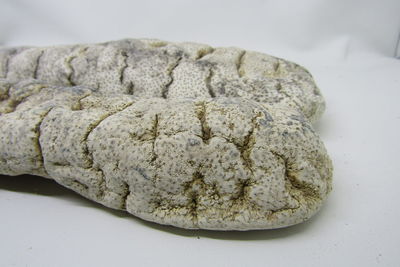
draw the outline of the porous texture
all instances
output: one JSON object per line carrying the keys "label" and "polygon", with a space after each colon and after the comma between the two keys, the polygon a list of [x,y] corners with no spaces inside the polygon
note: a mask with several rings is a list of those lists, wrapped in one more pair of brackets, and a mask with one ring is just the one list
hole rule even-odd
{"label": "porous texture", "polygon": [[15,82],[31,78],[38,79],[51,84],[61,86],[83,85],[93,88],[102,93],[118,93],[131,95],[142,98],[158,97],[167,99],[194,98],[241,97],[261,103],[279,103],[297,109],[311,122],[317,120],[324,110],[324,101],[310,74],[302,67],[294,63],[278,58],[264,54],[232,47],[228,48],[213,48],[207,45],[192,43],[172,43],[158,40],[140,39],[127,39],[108,43],[33,48],[35,47],[0,48],[0,78],[6,78]]}
{"label": "porous texture", "polygon": [[[32,174],[48,177],[88,198],[114,209],[121,209],[146,220],[187,228],[197,228],[217,230],[240,230],[277,228],[292,225],[308,219],[319,209],[331,188],[332,168],[331,162],[322,143],[305,116],[299,109],[284,102],[254,101],[249,98],[231,97],[232,87],[225,87],[224,95],[215,90],[213,94],[219,97],[209,98],[207,85],[203,90],[186,91],[189,95],[198,92],[195,98],[174,98],[192,87],[183,84],[202,84],[194,80],[185,81],[185,63],[174,62],[174,74],[154,78],[154,87],[148,84],[151,78],[144,78],[142,87],[138,86],[140,78],[134,78],[133,55],[139,55],[132,53],[125,57],[125,71],[112,69],[109,74],[119,80],[119,74],[124,73],[121,83],[109,82],[108,87],[101,81],[97,91],[84,86],[58,87],[31,80],[15,83],[10,80],[0,80],[0,173],[9,175]],[[71,76],[63,76],[57,67],[52,74],[41,64],[36,71],[36,77],[68,82],[84,83],[76,69],[79,64],[76,60]],[[208,47],[191,51],[193,45],[181,46],[181,52],[186,46],[188,55],[198,55],[193,61],[184,60],[188,65],[203,66],[209,72],[208,65],[198,59],[218,54]],[[91,66],[102,66],[98,57],[95,64],[88,61],[85,83],[96,82],[107,72],[102,72],[95,78],[91,78]],[[49,54],[43,53],[41,59],[54,53],[76,53],[85,47],[51,48]],[[80,53],[90,54],[91,49],[110,50],[112,54],[121,52],[112,45],[107,44],[100,46],[93,46]],[[132,95],[120,93],[133,78],[135,83]],[[167,98],[143,98],[141,94],[160,95],[165,94]],[[242,62],[243,73],[252,77]],[[7,70],[8,76],[17,75],[17,71]],[[230,71],[226,70],[219,75],[227,77]],[[217,63],[213,73],[219,73]],[[133,43],[137,42],[125,41],[117,44]],[[162,81],[170,84],[167,88]],[[35,49],[27,49],[33,54]]]}

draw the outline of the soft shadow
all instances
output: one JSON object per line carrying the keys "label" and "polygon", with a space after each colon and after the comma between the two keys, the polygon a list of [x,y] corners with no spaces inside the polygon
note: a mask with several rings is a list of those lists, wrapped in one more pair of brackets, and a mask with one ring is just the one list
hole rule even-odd
{"label": "soft shadow", "polygon": [[322,210],[307,221],[293,226],[278,229],[262,230],[238,231],[223,231],[201,230],[188,230],[170,226],[162,225],[154,223],[141,220],[140,223],[154,229],[176,235],[194,238],[204,238],[224,240],[243,241],[257,241],[288,238],[298,234],[303,234],[310,228],[312,228],[312,225],[317,223],[319,217],[321,216]]}
{"label": "soft shadow", "polygon": [[0,189],[16,192],[23,192],[29,194],[35,194],[39,195],[59,197],[77,205],[82,206],[99,209],[103,211],[119,217],[128,219],[147,227],[160,231],[180,236],[194,238],[205,238],[225,240],[250,241],[253,240],[266,240],[286,238],[298,234],[306,232],[312,225],[317,223],[319,217],[323,215],[325,209],[322,210],[306,222],[293,226],[279,229],[267,230],[235,231],[222,231],[200,230],[191,230],[183,229],[171,226],[162,225],[151,222],[145,221],[126,212],[117,210],[113,210],[95,202],[89,200],[49,179],[30,175],[12,176],[8,176],[0,175]]}
{"label": "soft shadow", "polygon": [[98,203],[92,201],[61,185],[57,183],[53,180],[37,176],[29,175],[12,176],[0,175],[0,189],[16,192],[46,196],[53,197],[57,197],[79,206],[101,209],[114,215],[120,217],[132,217],[127,213],[123,211],[110,209]]}
{"label": "soft shadow", "polygon": [[62,196],[74,194],[69,190],[59,185],[53,180],[37,176],[29,175],[12,176],[0,175],[0,189],[16,192],[21,192],[25,193],[42,195],[47,196]]}
{"label": "soft shadow", "polygon": [[317,122],[313,123],[313,127],[315,130],[323,139],[328,138],[328,137],[332,131],[331,130],[333,129],[331,129],[334,122],[333,121],[329,116],[325,116],[324,114],[323,118],[319,119]]}

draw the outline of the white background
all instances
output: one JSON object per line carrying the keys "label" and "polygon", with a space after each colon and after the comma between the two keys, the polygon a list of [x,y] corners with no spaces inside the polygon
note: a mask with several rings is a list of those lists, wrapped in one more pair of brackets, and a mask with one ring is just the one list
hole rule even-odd
{"label": "white background", "polygon": [[108,209],[89,201],[49,180],[31,176],[9,177],[0,175],[0,266],[254,266],[400,266],[400,260],[400,103],[400,60],[394,58],[400,27],[400,0],[372,1],[318,0],[310,1],[128,1],[114,0],[109,2],[73,0],[65,1],[12,1],[0,0],[0,45],[49,45],[65,43],[97,42],[130,37],[149,37],[175,41],[194,41],[219,46],[235,46],[267,53],[294,61],[308,68],[314,76],[327,101],[327,112],[315,126],[325,143],[334,163],[334,189],[322,210],[308,222],[284,229],[263,231],[235,232],[190,231],[145,222],[125,213]]}

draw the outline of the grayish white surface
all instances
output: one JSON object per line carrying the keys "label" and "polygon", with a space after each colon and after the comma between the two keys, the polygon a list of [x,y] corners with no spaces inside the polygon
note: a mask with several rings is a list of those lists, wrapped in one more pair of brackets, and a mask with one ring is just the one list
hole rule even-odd
{"label": "grayish white surface", "polygon": [[321,115],[325,107],[323,98],[310,73],[298,64],[265,54],[233,47],[212,47],[208,45],[190,42],[175,43],[156,39],[125,39],[95,44],[81,44],[61,46],[33,47],[8,47],[0,48],[0,77],[16,82],[27,79],[35,79],[58,86],[70,86],[79,85],[88,86],[102,93],[114,93],[131,95],[141,98],[155,97],[172,99],[181,98],[198,98],[233,97],[249,99],[261,103],[274,104],[279,103],[299,109],[311,122],[315,122]]}
{"label": "grayish white surface", "polygon": [[[237,2],[231,10],[207,3],[200,6],[176,1],[157,10],[150,4],[133,3],[130,7],[122,1],[99,4],[95,13],[92,4],[81,4],[81,10],[73,0],[60,4],[48,0],[53,6],[47,10],[40,8],[46,1],[37,1],[39,15],[34,18],[27,9],[2,16],[6,23],[0,25],[15,25],[2,31],[1,38],[10,45],[74,42],[101,41],[133,36],[156,37],[172,40],[190,40],[220,45],[235,45],[287,58],[303,65],[313,74],[328,103],[326,112],[317,128],[333,160],[335,167],[334,188],[326,205],[316,217],[306,223],[286,229],[243,233],[212,233],[204,231],[184,231],[144,222],[118,212],[111,212],[49,182],[32,177],[0,179],[1,241],[1,266],[84,266],[96,264],[100,266],[130,264],[134,261],[137,266],[203,266],[265,266],[266,262],[278,266],[398,266],[400,241],[399,219],[400,187],[398,156],[400,151],[400,108],[398,104],[400,97],[400,62],[392,57],[399,23],[399,1],[330,1],[302,1],[295,4],[282,1],[263,4],[259,2]],[[266,12],[273,13],[268,5],[284,6],[271,17],[265,16]],[[273,24],[274,40],[259,32],[270,32]],[[107,14],[117,22],[108,25],[109,19],[103,19]],[[91,20],[84,19],[83,15],[90,16]],[[196,27],[196,31],[187,31],[192,27]],[[182,23],[182,16],[186,18],[186,23]],[[298,38],[307,32],[306,38]],[[242,20],[238,20],[243,9]],[[78,19],[66,20],[70,16]],[[217,25],[213,31],[211,25]]]}
{"label": "grayish white surface", "polygon": [[50,178],[86,197],[113,209],[121,209],[146,220],[184,228],[220,230],[240,230],[280,228],[305,221],[318,211],[331,189],[332,165],[324,146],[306,118],[296,109],[281,103],[258,103],[249,99],[224,97],[208,98],[140,98],[123,94],[104,94],[87,89],[81,86],[57,88],[36,81],[25,80],[14,84],[0,83],[0,129],[0,173],[12,175],[31,174]]}

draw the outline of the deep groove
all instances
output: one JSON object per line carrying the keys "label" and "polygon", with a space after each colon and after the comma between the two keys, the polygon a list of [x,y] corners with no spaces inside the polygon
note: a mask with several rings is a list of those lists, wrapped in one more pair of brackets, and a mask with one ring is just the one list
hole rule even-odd
{"label": "deep groove", "polygon": [[193,196],[192,194],[191,200],[192,204],[190,208],[191,209],[191,213],[193,221],[193,224],[196,225],[198,224],[198,196],[199,195],[195,194]]}
{"label": "deep groove", "polygon": [[204,143],[207,144],[208,144],[211,137],[211,130],[207,123],[206,118],[206,106],[205,102],[201,102],[197,104],[196,103],[197,108],[196,113],[198,120],[200,121],[202,134],[201,133],[201,137]]}
{"label": "deep groove", "polygon": [[72,65],[72,61],[78,56],[73,55],[75,56],[72,56],[66,59],[65,62],[69,70],[69,72],[66,77],[68,82],[69,82],[70,86],[74,86],[77,85],[73,82],[72,77],[74,73],[74,69]]}
{"label": "deep groove", "polygon": [[240,186],[239,191],[235,199],[236,200],[245,200],[247,193],[248,190],[247,189],[250,184],[250,180],[248,179],[246,180],[245,180],[241,182],[240,181]]}
{"label": "deep groove", "polygon": [[282,155],[274,151],[270,151],[278,160],[279,161],[283,162],[285,171],[285,178],[288,182],[292,183],[291,182],[288,177],[288,173],[289,165],[288,160]]}
{"label": "deep groove", "polygon": [[152,131],[153,132],[152,147],[152,155],[151,162],[154,162],[157,158],[157,154],[155,152],[155,142],[158,135],[158,125],[159,121],[158,114],[157,115],[156,113],[155,118]]}
{"label": "deep groove", "polygon": [[84,146],[85,144],[84,151],[89,161],[89,167],[87,168],[93,168],[93,156],[91,151],[89,150],[87,142],[87,139],[92,132],[98,127],[101,122],[110,117],[114,115],[123,111],[132,105],[133,105],[134,102],[131,102],[124,107],[118,110],[107,114],[94,123],[95,124],[90,125],[88,130],[84,136],[83,140]]}
{"label": "deep groove", "polygon": [[5,62],[4,66],[5,64],[4,76],[5,80],[7,78],[9,70],[9,64],[10,58],[8,55],[5,61]]}
{"label": "deep groove", "polygon": [[12,108],[12,110],[4,113],[10,113],[16,111],[17,107],[22,103],[28,98],[34,94],[38,94],[44,88],[48,88],[45,86],[41,86],[37,92],[31,92],[31,94],[23,97],[23,98],[18,100],[12,99],[11,100],[8,106]]}
{"label": "deep groove", "polygon": [[52,106],[43,116],[42,115],[40,122],[35,126],[36,138],[36,143],[39,154],[39,162],[41,163],[43,170],[47,176],[48,175],[49,175],[46,169],[44,162],[43,152],[42,147],[40,142],[41,130],[41,126],[46,116],[50,113],[53,108]]}
{"label": "deep groove", "polygon": [[211,97],[214,98],[216,97],[215,93],[211,85],[211,81],[214,74],[213,68],[212,65],[209,69],[209,74],[206,79],[205,81],[207,89],[208,89],[208,92]]}
{"label": "deep groove", "polygon": [[4,78],[7,78],[9,70],[10,70],[10,62],[13,57],[17,54],[17,49],[13,49],[12,52],[7,55],[5,65],[5,74]]}
{"label": "deep groove", "polygon": [[[199,169],[193,173],[192,178],[192,180],[186,183],[184,187],[184,193],[189,197],[191,202],[188,206],[190,210],[189,209],[189,214],[191,215],[193,222],[196,226],[198,223],[198,211],[199,201],[198,201],[200,194],[198,191],[202,191],[205,189],[204,176],[200,171],[199,172],[200,166]],[[197,186],[197,189],[193,188]]]}
{"label": "deep groove", "polygon": [[127,63],[128,58],[128,54],[124,51],[121,51],[121,54],[123,58],[123,64],[124,64],[120,71],[120,75],[119,79],[121,86],[124,82],[125,74],[125,70],[126,70],[128,66],[128,61]]}
{"label": "deep groove", "polygon": [[12,85],[8,84],[6,86],[6,92],[4,94],[0,95],[0,101],[2,101],[6,100],[10,98],[10,90],[11,86]]}
{"label": "deep groove", "polygon": [[[299,203],[299,206],[293,208],[285,206],[281,208],[270,210],[270,212],[267,216],[267,220],[271,221],[272,220],[274,219],[274,215],[278,214],[276,213],[291,211],[292,213],[299,209],[301,207]],[[299,202],[298,199],[293,196],[292,197],[298,202]]]}
{"label": "deep groove", "polygon": [[213,53],[215,50],[215,49],[211,47],[207,50],[202,50],[200,51],[195,59],[195,60],[199,60],[203,58],[205,56]]}
{"label": "deep groove", "polygon": [[129,95],[133,95],[134,93],[134,85],[132,81],[130,81],[127,87],[127,94]]}
{"label": "deep groove", "polygon": [[296,199],[300,204],[300,202],[296,196],[292,193],[290,192],[294,189],[300,191],[306,201],[314,201],[315,199],[319,199],[321,198],[319,193],[317,189],[316,189],[310,184],[306,182],[299,181],[296,177],[289,172],[290,168],[289,163],[287,158],[286,158],[282,155],[274,151],[270,151],[275,157],[279,159],[284,163],[285,173],[285,180],[289,183],[290,187],[289,192],[294,199]]}
{"label": "deep groove", "polygon": [[71,52],[72,56],[68,57],[65,61],[65,63],[68,69],[69,69],[69,74],[68,72],[66,78],[69,83],[70,86],[74,86],[78,85],[73,81],[73,76],[75,72],[75,70],[72,64],[72,61],[76,58],[83,53],[84,53],[90,48],[88,47],[81,48],[77,47]]}
{"label": "deep groove", "polygon": [[274,70],[274,72],[275,74],[279,72],[280,66],[280,61],[278,60],[273,64]]}
{"label": "deep groove", "polygon": [[126,182],[123,182],[123,186],[125,190],[123,191],[125,191],[123,195],[121,196],[122,202],[121,208],[122,210],[126,210],[127,204],[127,199],[128,197],[131,193],[129,186]]}
{"label": "deep groove", "polygon": [[72,179],[70,182],[70,186],[74,185],[82,188],[84,192],[85,191],[88,191],[89,189],[89,187],[85,184],[84,184],[81,182],[75,179]]}
{"label": "deep groove", "polygon": [[244,139],[243,145],[239,146],[238,146],[240,153],[240,155],[243,160],[245,166],[249,169],[252,174],[253,172],[253,163],[250,157],[251,152],[255,141],[253,136],[255,131],[256,127],[258,127],[257,120],[258,117],[262,116],[261,112],[256,115],[256,116],[252,118],[251,123],[251,127]]}
{"label": "deep groove", "polygon": [[278,92],[281,93],[286,93],[282,91],[282,86],[281,82],[278,82],[275,87]]}
{"label": "deep groove", "polygon": [[41,57],[43,56],[44,52],[44,50],[42,50],[36,60],[35,69],[34,67],[33,75],[33,79],[37,79],[38,75],[39,66]]}
{"label": "deep groove", "polygon": [[284,212],[290,210],[294,212],[301,207],[301,202],[297,196],[293,193],[293,189],[294,187],[292,183],[292,181],[289,177],[289,164],[286,158],[282,155],[274,151],[270,151],[279,161],[283,162],[285,171],[284,176],[285,174],[285,180],[289,186],[289,188],[287,188],[289,194],[293,199],[297,201],[297,207],[293,208],[292,208],[285,206],[281,208],[273,210],[271,210],[271,213],[267,215],[267,219],[269,220],[273,220],[273,216],[278,213],[280,212]]}
{"label": "deep groove", "polygon": [[82,109],[82,105],[81,101],[86,98],[92,95],[90,94],[92,93],[88,93],[88,94],[78,99],[77,104],[71,107],[71,110],[75,111],[78,110],[82,110],[83,108]]}
{"label": "deep groove", "polygon": [[133,105],[133,101],[121,109],[114,112],[108,114],[102,118],[93,125],[89,127],[89,131],[85,134],[83,142],[85,146],[84,148],[84,152],[87,157],[89,161],[89,165],[88,169],[93,169],[99,172],[101,177],[101,179],[99,183],[99,195],[96,196],[100,199],[104,198],[105,194],[105,192],[107,189],[105,182],[105,175],[103,171],[100,167],[96,167],[94,168],[94,165],[93,152],[89,150],[88,146],[87,141],[88,136],[96,129],[96,127],[100,125],[102,121],[120,112],[121,112],[132,105]]}
{"label": "deep groove", "polygon": [[98,193],[97,198],[102,199],[104,199],[107,188],[105,177],[105,175],[102,169],[100,168],[96,168],[96,172],[97,171],[100,173],[101,179],[99,183],[99,195]]}
{"label": "deep groove", "polygon": [[242,78],[243,77],[245,73],[242,66],[244,57],[246,53],[246,51],[242,51],[238,57],[236,64],[237,73],[240,78]]}
{"label": "deep groove", "polygon": [[69,167],[72,165],[68,163],[54,162],[49,163],[53,166],[60,167]]}
{"label": "deep groove", "polygon": [[168,95],[170,85],[172,84],[174,80],[173,75],[174,70],[178,67],[183,57],[184,56],[180,56],[172,67],[167,70],[167,74],[169,75],[170,79],[170,80],[164,87],[162,91],[162,98],[166,99]]}

